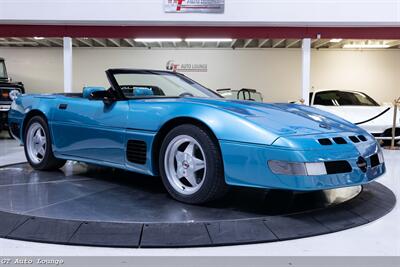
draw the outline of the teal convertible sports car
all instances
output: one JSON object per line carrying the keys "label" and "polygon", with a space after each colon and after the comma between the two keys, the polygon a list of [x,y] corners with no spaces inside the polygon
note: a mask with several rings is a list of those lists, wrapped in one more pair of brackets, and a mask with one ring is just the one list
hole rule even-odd
{"label": "teal convertible sports car", "polygon": [[26,157],[32,167],[39,170],[50,170],[62,167],[66,160],[74,160],[119,168],[155,176],[160,175],[167,190],[175,199],[189,203],[203,203],[221,197],[231,185],[264,188],[273,188],[305,191],[326,189],[366,184],[385,173],[385,165],[381,150],[374,137],[358,127],[336,116],[311,107],[293,104],[271,104],[248,101],[228,100],[179,73],[152,70],[108,69],[106,73],[111,88],[85,87],[82,93],[60,94],[21,95],[13,102],[9,115],[9,123],[12,134],[24,144]]}

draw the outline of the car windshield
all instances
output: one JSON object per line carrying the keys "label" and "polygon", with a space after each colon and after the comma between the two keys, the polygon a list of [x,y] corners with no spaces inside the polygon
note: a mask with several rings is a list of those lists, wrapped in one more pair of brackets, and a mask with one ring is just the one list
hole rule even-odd
{"label": "car windshield", "polygon": [[7,78],[7,74],[5,65],[4,61],[0,61],[0,78]]}
{"label": "car windshield", "polygon": [[239,90],[221,89],[219,90],[217,90],[219,94],[225,98],[230,99],[249,100],[255,101],[258,102],[262,102],[263,100],[262,95],[260,92],[252,91],[241,91],[239,94]]}
{"label": "car windshield", "polygon": [[358,92],[334,91],[328,91],[324,92],[320,92],[316,93],[314,101],[314,105],[337,106],[344,106],[348,105],[357,106],[379,106],[379,104],[366,94]]}
{"label": "car windshield", "polygon": [[216,98],[220,97],[219,95],[181,74],[165,72],[158,72],[135,73],[116,73],[114,76],[125,97],[129,98],[166,97],[183,97],[188,96],[212,98]]}

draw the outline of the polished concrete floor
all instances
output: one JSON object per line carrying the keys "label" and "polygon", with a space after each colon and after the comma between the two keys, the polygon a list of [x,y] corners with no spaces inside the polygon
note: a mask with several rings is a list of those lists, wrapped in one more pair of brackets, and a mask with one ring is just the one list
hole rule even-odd
{"label": "polished concrete floor", "polygon": [[[102,248],[56,245],[0,239],[0,255],[30,255],[34,256],[43,255],[99,255],[104,256],[121,255],[125,256],[136,255],[152,256],[195,255],[233,255],[237,256],[264,255],[270,255],[281,256],[290,255],[294,256],[319,255],[323,256],[330,255],[400,256],[400,210],[398,204],[391,213],[376,221],[363,226],[331,234],[295,240],[263,244],[206,248],[164,249],[136,249]],[[384,154],[387,165],[387,173],[378,181],[389,187],[400,199],[400,151],[391,151],[385,150]],[[0,137],[0,165],[16,163],[25,161],[23,150],[15,141]]]}

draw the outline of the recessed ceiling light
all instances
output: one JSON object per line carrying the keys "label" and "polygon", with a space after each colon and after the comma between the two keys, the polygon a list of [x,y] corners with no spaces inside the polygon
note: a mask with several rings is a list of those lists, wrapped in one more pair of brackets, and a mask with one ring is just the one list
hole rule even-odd
{"label": "recessed ceiling light", "polygon": [[344,39],[338,38],[334,38],[329,41],[332,43],[338,43],[342,41]]}
{"label": "recessed ceiling light", "polygon": [[46,38],[43,37],[34,37],[35,40],[42,40]]}
{"label": "recessed ceiling light", "polygon": [[374,49],[385,48],[389,48],[390,46],[386,44],[346,44],[342,47],[344,48],[353,49]]}
{"label": "recessed ceiling light", "polygon": [[152,42],[180,42],[183,40],[180,38],[135,38],[134,41],[139,42],[151,43]]}
{"label": "recessed ceiling light", "polygon": [[230,38],[186,38],[185,41],[188,42],[231,42],[234,40]]}

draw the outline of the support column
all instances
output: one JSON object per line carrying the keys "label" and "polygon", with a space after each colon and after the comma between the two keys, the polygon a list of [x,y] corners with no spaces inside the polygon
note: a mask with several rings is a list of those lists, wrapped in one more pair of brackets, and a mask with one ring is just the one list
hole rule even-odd
{"label": "support column", "polygon": [[302,40],[302,94],[301,96],[304,101],[304,104],[308,105],[309,103],[310,83],[311,63],[311,40],[310,38],[306,38]]}
{"label": "support column", "polygon": [[64,75],[64,92],[67,93],[71,93],[72,91],[72,42],[72,38],[70,37],[64,37],[63,40],[63,55]]}

